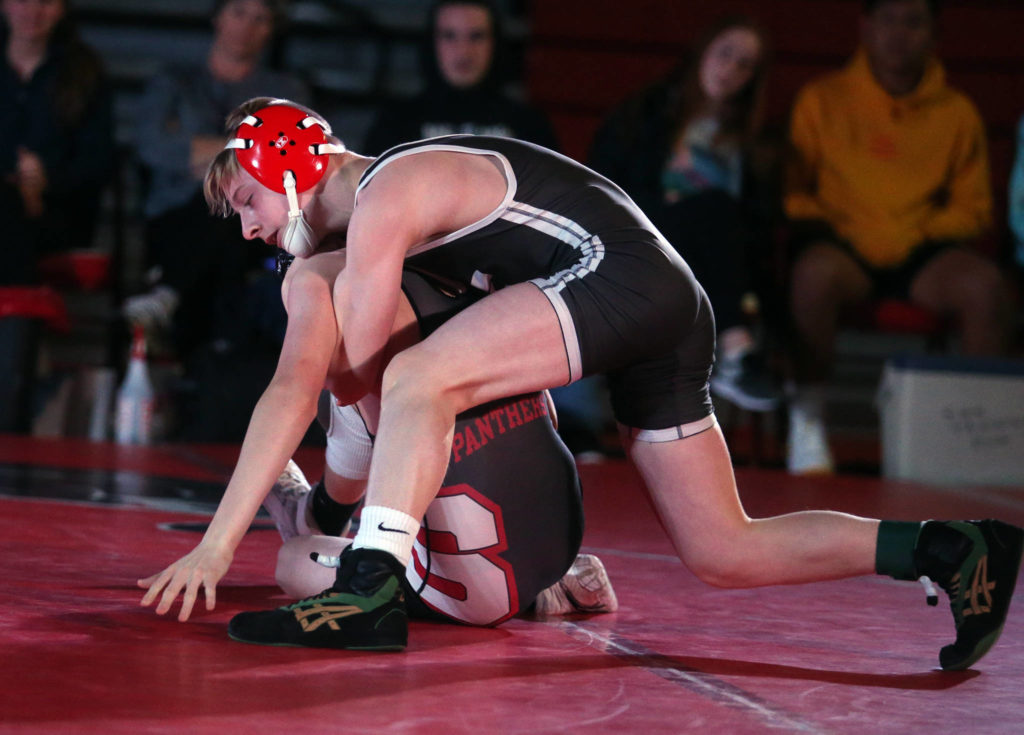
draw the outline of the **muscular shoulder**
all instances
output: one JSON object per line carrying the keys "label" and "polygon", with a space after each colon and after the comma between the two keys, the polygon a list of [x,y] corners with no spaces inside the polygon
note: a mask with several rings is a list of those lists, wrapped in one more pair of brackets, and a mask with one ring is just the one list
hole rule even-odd
{"label": "muscular shoulder", "polygon": [[397,157],[378,169],[361,191],[356,207],[356,214],[364,217],[393,216],[407,219],[418,238],[425,239],[442,233],[454,231],[488,215],[504,201],[508,183],[492,155],[446,150],[423,150]]}
{"label": "muscular shoulder", "polygon": [[441,183],[467,189],[495,180],[502,182],[503,178],[491,154],[470,149],[458,150],[425,145],[419,148],[412,148],[396,156],[378,169],[367,188],[383,181],[389,186],[397,185],[404,189],[430,189]]}

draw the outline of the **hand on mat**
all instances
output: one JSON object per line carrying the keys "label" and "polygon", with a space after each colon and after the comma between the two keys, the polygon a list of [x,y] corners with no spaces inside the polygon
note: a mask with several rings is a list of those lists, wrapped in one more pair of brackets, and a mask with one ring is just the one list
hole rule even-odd
{"label": "hand on mat", "polygon": [[183,622],[188,619],[195,603],[201,585],[204,591],[207,612],[214,609],[216,600],[216,586],[229,567],[233,557],[232,552],[200,544],[188,554],[168,567],[160,573],[137,581],[139,587],[148,589],[141,601],[141,606],[148,606],[163,592],[156,610],[156,614],[163,615],[168,611],[179,594],[184,591],[181,609],[177,619]]}

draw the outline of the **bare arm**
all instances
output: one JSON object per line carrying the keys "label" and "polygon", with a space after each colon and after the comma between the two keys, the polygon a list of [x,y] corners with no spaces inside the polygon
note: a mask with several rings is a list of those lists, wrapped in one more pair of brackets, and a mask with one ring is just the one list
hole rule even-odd
{"label": "bare arm", "polygon": [[141,605],[148,606],[162,593],[156,612],[161,615],[168,611],[180,592],[185,591],[178,620],[187,621],[202,585],[208,611],[215,607],[215,587],[229,566],[234,553],[271,486],[294,451],[315,415],[317,399],[324,382],[338,338],[329,283],[313,272],[299,269],[292,278],[286,302],[290,317],[276,373],[253,412],[237,465],[206,534],[195,549],[160,573],[139,581],[140,587],[148,588]]}
{"label": "bare arm", "polygon": [[382,358],[398,308],[402,268],[407,252],[413,247],[462,228],[487,216],[502,202],[508,184],[493,162],[486,156],[446,152],[431,152],[413,155],[393,162],[381,170],[361,194],[348,229],[348,262],[339,293],[347,359],[363,393],[378,393]]}

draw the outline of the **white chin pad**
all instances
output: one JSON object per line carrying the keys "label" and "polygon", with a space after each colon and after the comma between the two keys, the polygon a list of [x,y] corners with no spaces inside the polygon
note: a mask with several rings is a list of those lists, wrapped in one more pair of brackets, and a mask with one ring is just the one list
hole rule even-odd
{"label": "white chin pad", "polygon": [[313,254],[316,248],[313,232],[306,221],[301,211],[294,215],[290,215],[280,243],[282,248],[291,255],[300,258],[306,258]]}

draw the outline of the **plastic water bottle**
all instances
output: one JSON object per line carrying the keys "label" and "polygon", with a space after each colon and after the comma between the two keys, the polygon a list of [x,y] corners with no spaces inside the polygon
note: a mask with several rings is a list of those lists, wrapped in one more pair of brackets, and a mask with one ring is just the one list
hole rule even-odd
{"label": "plastic water bottle", "polygon": [[118,390],[115,424],[115,437],[117,442],[123,444],[149,444],[151,440],[155,395],[154,389],[150,379],[146,355],[145,332],[139,324],[134,327],[130,361],[124,380]]}

